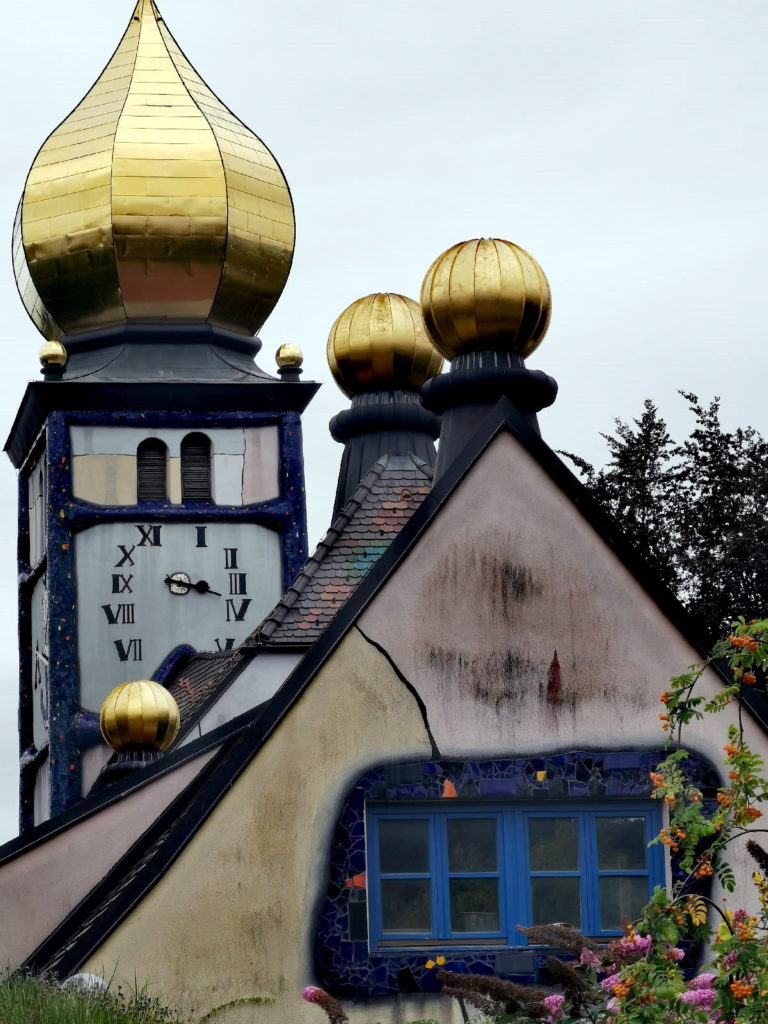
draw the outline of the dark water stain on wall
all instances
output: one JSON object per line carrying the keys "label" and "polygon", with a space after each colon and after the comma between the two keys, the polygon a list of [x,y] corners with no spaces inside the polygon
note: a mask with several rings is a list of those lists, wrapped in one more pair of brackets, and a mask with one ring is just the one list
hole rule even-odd
{"label": "dark water stain on wall", "polygon": [[503,651],[490,651],[474,655],[464,650],[443,645],[426,645],[419,657],[419,669],[425,669],[444,683],[447,691],[459,690],[474,694],[478,699],[496,710],[522,704],[525,693],[541,676],[543,668],[522,652],[511,648]]}
{"label": "dark water stain on wall", "polygon": [[517,606],[541,596],[542,585],[535,580],[529,567],[503,555],[511,546],[508,537],[506,545],[501,538],[488,536],[482,548],[471,548],[457,545],[438,561],[425,578],[424,596],[429,600],[438,614],[445,615],[470,605],[477,607],[485,617],[497,621],[509,621],[513,619]]}

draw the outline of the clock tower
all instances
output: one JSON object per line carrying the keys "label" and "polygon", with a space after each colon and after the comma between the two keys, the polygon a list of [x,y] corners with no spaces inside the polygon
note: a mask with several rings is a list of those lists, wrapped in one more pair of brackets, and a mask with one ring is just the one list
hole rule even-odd
{"label": "clock tower", "polygon": [[300,358],[290,345],[276,378],[255,363],[261,344],[255,335],[279,299],[290,269],[294,236],[293,208],[286,181],[271,152],[212,93],[180,51],[152,0],[139,0],[115,53],[90,92],[43,144],[27,177],[14,230],[14,267],[22,301],[46,341],[41,352],[43,379],[28,386],[5,448],[19,472],[21,826],[26,828],[74,805],[93,782],[100,704],[113,687],[128,680],[153,678],[183,650],[228,650],[246,637],[273,606],[307,557],[300,415],[317,386],[300,382]]}

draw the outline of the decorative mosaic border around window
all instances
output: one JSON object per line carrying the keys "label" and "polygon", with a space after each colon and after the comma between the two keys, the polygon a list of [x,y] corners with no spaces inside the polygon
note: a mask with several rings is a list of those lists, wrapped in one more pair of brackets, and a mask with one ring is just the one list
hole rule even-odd
{"label": "decorative mosaic border around window", "polygon": [[[317,921],[315,956],[320,985],[337,997],[352,999],[440,990],[435,968],[426,969],[426,960],[440,953],[448,957],[445,968],[456,971],[498,975],[520,982],[533,981],[544,967],[548,951],[522,947],[369,951],[367,928],[365,829],[365,805],[367,800],[418,801],[455,797],[461,800],[530,800],[551,801],[650,797],[652,786],[648,775],[666,755],[660,750],[636,752],[569,752],[537,758],[427,762],[382,766],[367,772],[348,794],[331,840],[330,879]],[[685,765],[705,793],[719,784],[715,772],[701,760],[690,758]]]}

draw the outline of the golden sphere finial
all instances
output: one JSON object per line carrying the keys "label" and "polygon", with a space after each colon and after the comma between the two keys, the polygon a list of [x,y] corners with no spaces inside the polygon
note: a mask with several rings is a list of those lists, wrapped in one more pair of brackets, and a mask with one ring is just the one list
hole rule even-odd
{"label": "golden sphere finial", "polygon": [[304,358],[302,349],[297,345],[293,343],[284,343],[278,349],[275,356],[276,363],[278,368],[289,367],[293,367],[297,368],[302,366]]}
{"label": "golden sphere finial", "polygon": [[407,297],[393,293],[377,293],[358,299],[343,311],[332,326],[327,343],[327,358],[332,373],[340,389],[350,397],[366,392],[395,389],[418,390],[425,381],[439,373],[442,366],[442,358],[433,345],[426,330],[418,303]]}
{"label": "golden sphere finial", "polygon": [[68,356],[65,346],[60,341],[54,340],[47,340],[41,347],[39,351],[39,359],[44,372],[48,370],[63,370],[67,362]]}
{"label": "golden sphere finial", "polygon": [[129,748],[161,751],[166,749],[176,737],[180,724],[180,712],[175,699],[164,687],[151,680],[138,680],[118,685],[104,699],[100,712],[100,728],[105,741],[115,752]]}
{"label": "golden sphere finial", "polygon": [[448,360],[467,352],[498,350],[529,356],[538,346],[548,328],[551,310],[551,294],[546,276],[534,258],[519,246],[502,239],[482,238],[453,245],[436,259],[427,272],[421,290],[421,303],[425,323],[435,345]]}

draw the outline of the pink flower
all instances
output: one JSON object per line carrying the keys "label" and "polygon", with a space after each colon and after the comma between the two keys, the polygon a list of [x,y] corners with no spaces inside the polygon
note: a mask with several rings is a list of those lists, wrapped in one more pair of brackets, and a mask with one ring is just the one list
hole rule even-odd
{"label": "pink flower", "polygon": [[710,988],[717,975],[713,973],[703,973],[692,979],[688,984],[688,988],[695,990],[699,989]]}
{"label": "pink flower", "polygon": [[328,1018],[329,1024],[349,1024],[348,1019],[340,1003],[321,988],[314,986],[306,986],[302,992],[302,998],[308,1002],[318,1005],[325,1013]]}
{"label": "pink flower", "polygon": [[581,965],[595,969],[600,966],[600,961],[593,951],[585,947],[581,952],[579,959]]}
{"label": "pink flower", "polygon": [[601,987],[606,991],[610,991],[614,985],[618,984],[621,979],[620,973],[616,973],[603,979],[600,983]]}
{"label": "pink flower", "polygon": [[679,961],[683,959],[686,953],[681,949],[677,947],[670,947],[664,954],[665,958],[671,961]]}
{"label": "pink flower", "polygon": [[563,1004],[565,1000],[565,996],[561,994],[554,994],[544,998],[543,1003],[549,1012],[547,1020],[550,1024],[554,1024],[562,1018],[563,1010]]}
{"label": "pink flower", "polygon": [[620,951],[625,955],[634,953],[641,955],[647,952],[652,942],[651,936],[645,936],[635,935],[631,938],[625,938],[620,940],[617,945]]}
{"label": "pink flower", "polygon": [[698,989],[692,989],[683,993],[679,997],[680,1001],[692,1005],[698,1009],[709,1009],[716,996],[715,990],[710,988],[700,988]]}
{"label": "pink flower", "polygon": [[737,908],[733,913],[733,920],[737,923],[744,922],[748,917],[747,911],[743,908]]}

